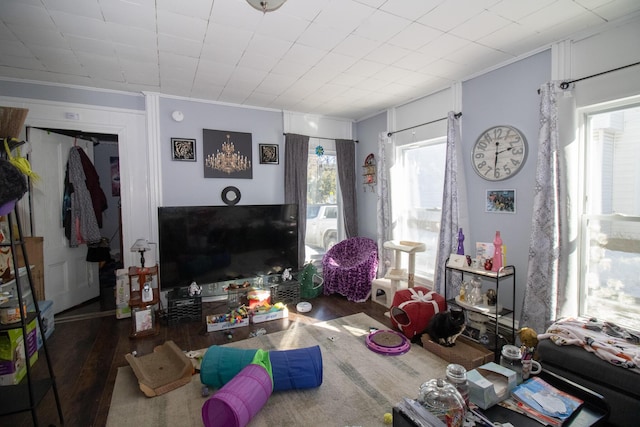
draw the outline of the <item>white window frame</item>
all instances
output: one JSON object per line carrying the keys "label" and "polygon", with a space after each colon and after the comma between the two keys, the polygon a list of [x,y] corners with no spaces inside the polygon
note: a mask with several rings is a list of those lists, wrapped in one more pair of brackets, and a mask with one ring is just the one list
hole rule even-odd
{"label": "white window frame", "polygon": [[[438,228],[435,245],[428,244],[428,242],[422,242],[427,244],[427,249],[425,252],[416,254],[416,267],[415,284],[433,289],[435,273],[435,267],[437,263],[437,249],[439,245],[439,217],[438,222]],[[437,145],[442,145],[446,151],[447,136],[442,136],[421,141],[395,146],[395,153],[396,165],[404,169],[404,153],[409,150]],[[399,209],[393,209],[399,205],[393,199],[393,194],[397,194],[397,187],[405,185],[404,180],[398,176],[398,170],[394,171],[395,165],[391,172],[391,186],[392,192],[391,197],[392,223],[397,224],[399,217]],[[425,257],[432,257],[433,257],[434,268],[430,275],[424,275],[425,268],[419,269],[420,264],[424,262]],[[397,234],[398,230],[396,225],[392,229],[392,235],[394,240],[411,240],[411,236],[401,236]],[[406,268],[408,264],[406,256],[402,259],[402,268]],[[445,165],[443,162],[443,178],[444,174]],[[440,215],[441,213],[441,204],[442,200],[440,200]],[[441,188],[440,195],[444,191]]]}
{"label": "white window frame", "polygon": [[589,283],[588,276],[588,265],[590,258],[589,252],[591,248],[586,239],[590,238],[588,230],[589,221],[597,221],[632,222],[640,224],[640,216],[622,215],[614,213],[610,214],[590,213],[590,201],[588,196],[593,190],[589,181],[592,175],[588,169],[589,156],[591,139],[589,118],[594,115],[626,109],[640,107],[640,97],[632,97],[604,104],[595,105],[578,109],[579,125],[579,193],[579,199],[577,217],[579,227],[577,244],[578,252],[579,277],[578,282],[578,316],[599,317],[587,311],[587,295]]}

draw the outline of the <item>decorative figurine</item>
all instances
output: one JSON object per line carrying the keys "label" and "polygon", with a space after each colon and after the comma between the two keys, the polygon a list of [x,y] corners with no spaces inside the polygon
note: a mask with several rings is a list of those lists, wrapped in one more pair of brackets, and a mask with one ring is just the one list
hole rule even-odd
{"label": "decorative figurine", "polygon": [[202,287],[200,286],[199,286],[195,281],[191,283],[188,289],[188,293],[190,297],[197,296],[195,295],[200,295],[202,291]]}
{"label": "decorative figurine", "polygon": [[292,280],[291,269],[292,268],[286,268],[282,274],[282,279],[283,281],[287,281]]}
{"label": "decorative figurine", "polygon": [[495,305],[497,301],[497,295],[495,290],[493,289],[488,289],[486,293],[487,299],[487,304],[490,306],[495,306]]}
{"label": "decorative figurine", "polygon": [[458,235],[458,241],[457,254],[462,255],[464,255],[464,244],[463,244],[465,237],[463,233],[463,229],[461,228],[459,228]]}
{"label": "decorative figurine", "polygon": [[503,267],[502,262],[502,246],[503,242],[500,235],[500,231],[496,231],[496,234],[493,242],[494,248],[494,252],[492,266],[491,271],[497,272]]}
{"label": "decorative figurine", "polygon": [[487,258],[484,263],[484,269],[488,271],[491,271],[492,269],[493,263],[491,258]]}

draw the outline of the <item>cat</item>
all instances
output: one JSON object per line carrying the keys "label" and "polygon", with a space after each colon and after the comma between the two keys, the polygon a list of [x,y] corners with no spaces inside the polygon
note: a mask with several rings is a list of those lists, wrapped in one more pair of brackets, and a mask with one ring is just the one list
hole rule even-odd
{"label": "cat", "polygon": [[465,330],[465,315],[463,309],[456,307],[452,307],[449,311],[436,313],[431,319],[425,331],[433,341],[441,345],[449,347],[454,346],[457,338]]}

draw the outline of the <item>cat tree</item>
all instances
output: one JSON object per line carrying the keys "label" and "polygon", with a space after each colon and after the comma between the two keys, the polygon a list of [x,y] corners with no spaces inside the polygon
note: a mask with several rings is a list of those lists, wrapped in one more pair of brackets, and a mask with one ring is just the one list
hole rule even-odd
{"label": "cat tree", "polygon": [[[388,241],[383,244],[384,249],[389,249],[395,252],[395,260],[393,268],[388,271],[383,278],[376,279],[372,280],[371,300],[389,307],[397,290],[404,288],[413,288],[415,277],[415,254],[419,252],[423,252],[427,249],[424,243],[409,241]],[[402,268],[402,261],[403,253],[408,254],[408,265],[407,269]],[[377,294],[378,290],[382,290],[385,294],[379,298]]]}

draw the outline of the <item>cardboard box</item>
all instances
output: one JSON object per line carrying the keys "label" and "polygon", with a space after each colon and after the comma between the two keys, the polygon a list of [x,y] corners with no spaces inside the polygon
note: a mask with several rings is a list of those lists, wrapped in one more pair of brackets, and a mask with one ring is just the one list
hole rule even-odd
{"label": "cardboard box", "polygon": [[251,322],[254,324],[274,320],[286,318],[288,317],[288,310],[285,306],[284,309],[280,310],[257,314],[253,314],[251,317]]}
{"label": "cardboard box", "polygon": [[516,372],[500,365],[494,362],[492,362],[467,372],[467,376],[469,387],[469,399],[484,410],[509,397],[511,391],[517,384]]}
{"label": "cardboard box", "polygon": [[217,315],[209,315],[206,317],[207,329],[208,332],[216,331],[220,331],[230,329],[241,327],[249,325],[249,318],[245,317],[238,321],[233,322],[225,321],[220,321],[220,319],[225,317],[225,314],[219,314]]}
{"label": "cardboard box", "polygon": [[[18,384],[26,374],[25,342],[23,338],[22,329],[12,329],[0,332],[0,385],[11,385]],[[37,320],[33,319],[27,326],[27,334],[26,347],[30,365],[32,365],[38,360],[36,329]]]}
{"label": "cardboard box", "polygon": [[463,336],[458,337],[454,346],[450,347],[443,346],[431,340],[428,334],[423,334],[422,339],[423,347],[427,350],[435,354],[445,360],[451,363],[456,363],[462,365],[468,371],[495,360],[494,353],[482,345],[471,340]]}

